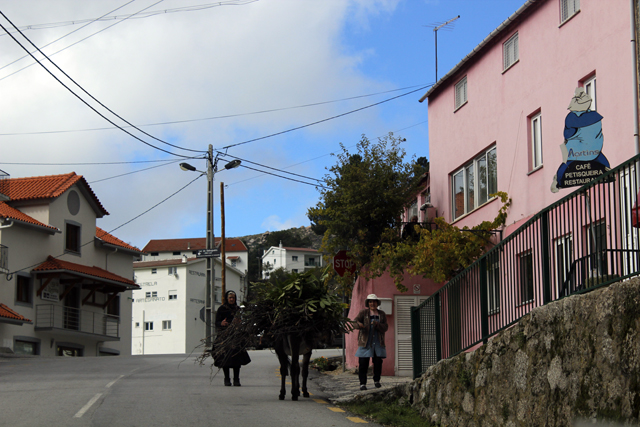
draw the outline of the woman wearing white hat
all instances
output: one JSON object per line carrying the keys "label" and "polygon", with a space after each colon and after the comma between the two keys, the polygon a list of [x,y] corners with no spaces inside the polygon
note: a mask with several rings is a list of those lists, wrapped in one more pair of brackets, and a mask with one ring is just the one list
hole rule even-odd
{"label": "woman wearing white hat", "polygon": [[380,382],[383,358],[386,358],[386,352],[384,336],[389,327],[387,321],[385,312],[378,309],[380,302],[378,298],[375,294],[369,294],[365,301],[366,308],[358,313],[354,321],[357,329],[359,329],[358,342],[358,349],[355,355],[359,358],[359,377],[361,390],[366,390],[367,373],[371,357],[373,360],[373,378],[376,389],[381,387]]}

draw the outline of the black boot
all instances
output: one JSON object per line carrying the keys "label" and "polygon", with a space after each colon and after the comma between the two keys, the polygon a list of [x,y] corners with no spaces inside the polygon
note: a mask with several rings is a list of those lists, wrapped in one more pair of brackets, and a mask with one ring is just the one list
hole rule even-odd
{"label": "black boot", "polygon": [[229,378],[225,378],[224,381],[224,385],[227,386],[231,386],[231,380]]}
{"label": "black boot", "polygon": [[234,378],[233,383],[234,386],[241,386],[239,379],[240,378]]}

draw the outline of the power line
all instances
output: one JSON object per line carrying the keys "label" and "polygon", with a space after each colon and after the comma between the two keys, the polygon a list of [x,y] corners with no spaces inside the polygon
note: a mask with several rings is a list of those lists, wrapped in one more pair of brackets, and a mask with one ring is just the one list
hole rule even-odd
{"label": "power line", "polygon": [[[39,24],[35,24],[19,27],[20,30],[35,30],[56,28],[66,26],[81,24],[87,22],[118,20],[135,19],[141,19],[163,14],[198,11],[220,6],[237,6],[249,4],[259,0],[233,0],[231,1],[220,1],[213,3],[176,8],[153,11],[131,15],[109,16],[104,15],[99,18],[93,19],[85,19],[52,23]],[[107,13],[112,13],[121,7]]]}
{"label": "power line", "polygon": [[[45,48],[70,35],[90,25],[95,22],[100,20],[105,17],[109,14],[114,12],[134,2],[136,0],[130,0],[129,2],[117,8],[110,11],[98,18],[91,20],[87,20],[88,23],[74,30],[41,47]],[[29,57],[29,55],[25,55],[1,67],[0,66],[0,70],[1,70],[15,63],[20,61],[25,58]],[[19,70],[15,72],[18,72],[28,67],[25,67]],[[0,79],[1,80],[9,76],[5,76],[4,78]],[[96,33],[91,35],[98,34]],[[61,51],[55,52],[57,53]],[[30,66],[34,64],[30,64]]]}
{"label": "power line", "polygon": [[[288,180],[316,187],[327,188],[323,186],[324,185],[310,183],[295,179],[279,175],[269,172],[262,170],[257,169],[241,164],[240,167],[243,167],[247,169],[255,171],[274,176]],[[315,180],[318,181],[320,180]]]}
{"label": "power line", "polygon": [[[232,114],[202,118],[179,120],[165,122],[161,122],[138,125],[139,127],[178,124],[221,119],[268,113],[310,107],[340,102],[374,96],[387,93],[410,89],[424,85],[413,85],[407,87],[389,90],[375,93],[344,98],[335,100],[325,101],[295,106],[263,110],[253,112]],[[113,127],[104,127],[100,128],[96,128],[69,130],[33,132],[8,133],[0,134],[0,136],[9,136],[32,135],[49,134],[66,133],[111,130],[113,130]],[[123,126],[124,129],[129,126]]]}
{"label": "power line", "polygon": [[318,124],[341,117],[376,106],[390,101],[425,89],[432,86],[432,84],[430,84],[400,95],[372,104],[353,110],[334,116],[321,120],[272,134],[252,139],[242,142],[222,147],[222,149],[226,149],[253,142],[265,139],[290,132],[312,126]]}
{"label": "power line", "polygon": [[[0,162],[0,164],[5,165],[16,165],[39,166],[72,166],[105,165],[131,164],[142,163],[164,162],[166,163],[175,161],[171,160],[143,160],[141,161],[131,161],[109,162],[88,162],[66,163],[50,163],[22,162]],[[201,157],[190,157],[190,159],[195,159]]]}
{"label": "power line", "polygon": [[217,153],[221,154],[221,155],[226,157],[230,157],[235,159],[240,160],[243,162],[249,163],[269,169],[284,173],[290,174],[296,176],[306,179],[321,182],[322,180],[301,175],[272,167],[261,164],[254,162],[235,156],[220,152]]}
{"label": "power line", "polygon": [[[82,102],[104,119],[124,132],[148,146],[177,157],[189,158],[190,157],[179,154],[173,153],[153,145],[132,134],[118,125],[98,111],[73,91],[59,79],[25,48],[13,35],[8,33],[6,28],[0,23],[0,27],[24,50],[44,69],[58,82]],[[63,71],[45,55],[27,38],[21,33],[20,33],[32,46],[36,47],[41,54],[61,71]],[[0,14],[15,28],[15,26],[0,10]],[[84,91],[85,90],[81,87],[67,75],[63,72],[70,79],[79,87]],[[177,148],[190,151],[196,151],[189,149],[178,147]],[[127,121],[116,115],[118,117],[125,122]],[[169,145],[174,145],[164,142]],[[90,94],[90,96],[95,100]],[[197,151],[201,152],[205,151]]]}
{"label": "power line", "polygon": [[174,164],[183,160],[184,159],[177,159],[179,160],[174,160],[163,164],[149,167],[117,175],[105,178],[90,182],[90,184],[93,184],[113,179],[120,177],[129,175],[149,170],[169,165],[170,164]]}

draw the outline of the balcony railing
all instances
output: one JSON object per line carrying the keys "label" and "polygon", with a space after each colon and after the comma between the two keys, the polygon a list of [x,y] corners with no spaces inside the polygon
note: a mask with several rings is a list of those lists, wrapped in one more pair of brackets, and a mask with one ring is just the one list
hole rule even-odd
{"label": "balcony railing", "polygon": [[107,315],[102,313],[84,310],[53,304],[42,304],[36,306],[36,319],[35,330],[59,330],[96,335],[103,337],[110,337],[105,340],[119,340],[119,327],[120,321],[119,316]]}
{"label": "balcony railing", "polygon": [[0,244],[0,272],[8,273],[8,247],[5,246]]}
{"label": "balcony railing", "polygon": [[321,267],[321,263],[318,261],[305,261],[304,265],[306,266],[304,267]]}

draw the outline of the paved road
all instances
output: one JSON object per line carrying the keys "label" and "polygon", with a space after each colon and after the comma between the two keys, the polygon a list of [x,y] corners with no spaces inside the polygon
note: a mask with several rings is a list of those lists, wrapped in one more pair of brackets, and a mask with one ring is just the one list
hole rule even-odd
{"label": "paved road", "polygon": [[[287,400],[278,401],[280,379],[277,359],[270,350],[249,352],[253,362],[241,370],[242,387],[224,387],[221,373],[214,377],[210,367],[195,365],[193,356],[176,355],[86,358],[0,358],[0,424],[14,427],[47,425],[112,427],[117,426],[220,426],[231,427],[252,426],[269,427],[295,426],[316,427],[325,426],[350,427],[359,420],[346,413],[337,411],[314,380],[309,383],[311,398],[293,402],[288,391]],[[339,355],[341,350],[318,350],[313,357]]]}

